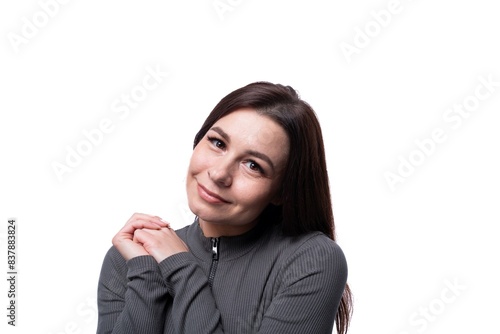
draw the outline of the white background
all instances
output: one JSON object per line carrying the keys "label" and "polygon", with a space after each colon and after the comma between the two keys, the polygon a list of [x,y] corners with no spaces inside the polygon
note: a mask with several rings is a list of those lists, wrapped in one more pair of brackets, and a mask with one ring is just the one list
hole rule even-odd
{"label": "white background", "polygon": [[[184,176],[195,133],[218,100],[231,91],[253,81],[264,80],[293,86],[315,108],[324,130],[338,239],[348,259],[355,305],[351,334],[492,333],[498,330],[499,299],[498,244],[494,230],[499,221],[500,70],[500,22],[495,2],[489,0],[449,1],[360,1],[308,1],[220,0],[230,8],[220,16],[212,1],[70,1],[52,8],[52,16],[44,15],[39,1],[3,1],[0,7],[0,113],[0,202],[2,270],[6,273],[6,224],[10,216],[18,219],[18,327],[7,326],[7,281],[1,279],[1,333],[94,333],[96,326],[95,291],[102,260],[112,238],[134,211],[160,215],[178,227],[191,223],[184,192]],[[97,128],[103,119],[111,119],[113,127],[75,168],[58,178],[53,168],[54,161],[64,165],[69,150],[86,140],[83,132]],[[140,86],[148,68],[169,73],[123,120],[113,110],[113,102]],[[489,93],[460,124],[443,118],[454,105],[472,101],[477,88],[482,95]],[[389,172],[397,174],[401,158],[420,163],[391,189],[384,175]],[[423,156],[415,141],[427,141],[438,128],[446,138]],[[380,14],[384,27],[374,17],[389,7],[393,10],[390,19]],[[495,82],[490,91],[481,86],[480,76]],[[341,50],[347,43],[358,50],[348,56]],[[26,21],[40,25],[30,33]],[[371,35],[365,38],[360,34],[366,27]]]}

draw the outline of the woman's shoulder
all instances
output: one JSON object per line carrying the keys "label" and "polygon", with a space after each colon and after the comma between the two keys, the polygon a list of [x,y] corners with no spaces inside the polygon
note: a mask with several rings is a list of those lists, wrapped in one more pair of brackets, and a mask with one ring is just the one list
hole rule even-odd
{"label": "woman's shoulder", "polygon": [[314,231],[305,233],[295,236],[291,236],[283,234],[277,226],[273,233],[273,238],[276,242],[285,244],[289,248],[297,250],[303,250],[308,249],[330,253],[343,253],[341,248],[338,243],[329,237],[325,234],[319,231]]}
{"label": "woman's shoulder", "polygon": [[340,245],[322,232],[317,231],[303,234],[296,236],[286,236],[279,232],[275,232],[272,239],[271,244],[279,245],[282,258],[286,258],[285,262],[290,264],[293,263],[300,263],[304,261],[310,263],[314,263],[323,266],[332,267],[332,270],[341,271],[347,273],[347,263],[345,255]]}
{"label": "woman's shoulder", "polygon": [[270,241],[268,250],[268,254],[272,254],[273,251],[271,247],[273,243],[278,247],[274,250],[275,262],[275,269],[278,271],[277,278],[280,287],[285,288],[293,285],[305,279],[311,287],[320,287],[329,293],[339,294],[345,285],[347,280],[348,272],[347,262],[344,253],[338,243],[323,233],[319,232],[311,232],[296,236],[286,236],[280,233],[276,233]]}

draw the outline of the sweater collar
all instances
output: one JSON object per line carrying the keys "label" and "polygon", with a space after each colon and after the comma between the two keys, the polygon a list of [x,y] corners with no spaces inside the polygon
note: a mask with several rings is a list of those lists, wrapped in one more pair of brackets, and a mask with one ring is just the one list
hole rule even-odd
{"label": "sweater collar", "polygon": [[[255,226],[255,227],[243,234],[235,236],[222,236],[217,238],[219,241],[219,261],[233,260],[244,255],[260,244],[264,238],[263,236],[269,234],[271,227],[269,222],[261,222]],[[188,234],[188,239],[190,251],[198,258],[204,261],[210,260],[212,255],[212,237],[205,237],[196,217],[194,222],[190,227]]]}

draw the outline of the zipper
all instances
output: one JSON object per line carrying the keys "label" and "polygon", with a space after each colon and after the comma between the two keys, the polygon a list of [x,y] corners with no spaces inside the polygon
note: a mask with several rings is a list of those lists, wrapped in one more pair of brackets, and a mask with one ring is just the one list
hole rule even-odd
{"label": "zipper", "polygon": [[211,238],[212,252],[212,260],[209,277],[208,282],[209,282],[209,286],[212,287],[219,258],[219,238]]}

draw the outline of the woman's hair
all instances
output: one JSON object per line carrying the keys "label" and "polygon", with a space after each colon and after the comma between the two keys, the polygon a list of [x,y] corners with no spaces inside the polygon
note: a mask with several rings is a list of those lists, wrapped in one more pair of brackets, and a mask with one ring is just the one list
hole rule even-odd
{"label": "woman's hair", "polygon": [[[252,108],[261,115],[269,117],[280,125],[288,135],[290,148],[287,165],[284,170],[280,201],[280,205],[269,204],[262,215],[281,223],[283,232],[288,235],[298,235],[313,231],[321,231],[335,241],[335,231],[328,176],[321,128],[315,113],[308,103],[300,99],[296,91],[289,86],[264,82],[255,82],[231,92],[220,101],[209,115],[194,139],[195,147],[216,121],[232,112],[244,108]],[[347,332],[352,311],[352,299],[350,289],[346,284],[336,317],[337,333],[341,334]]]}

